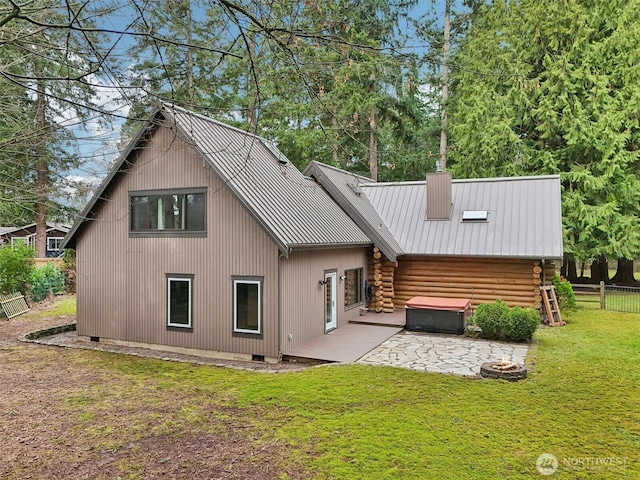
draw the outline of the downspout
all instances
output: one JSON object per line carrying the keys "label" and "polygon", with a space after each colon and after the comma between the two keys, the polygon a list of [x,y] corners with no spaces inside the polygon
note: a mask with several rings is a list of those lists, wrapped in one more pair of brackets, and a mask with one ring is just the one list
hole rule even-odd
{"label": "downspout", "polygon": [[280,253],[278,260],[278,269],[277,273],[278,279],[277,278],[278,287],[277,313],[278,321],[277,335],[278,341],[278,364],[281,363],[283,354],[282,349],[282,294],[283,296],[282,287],[282,280],[281,267],[283,258],[288,258],[288,254],[291,250],[289,248],[288,251],[284,253]]}
{"label": "downspout", "polygon": [[542,286],[546,286],[546,262],[544,258],[541,260],[542,268]]}

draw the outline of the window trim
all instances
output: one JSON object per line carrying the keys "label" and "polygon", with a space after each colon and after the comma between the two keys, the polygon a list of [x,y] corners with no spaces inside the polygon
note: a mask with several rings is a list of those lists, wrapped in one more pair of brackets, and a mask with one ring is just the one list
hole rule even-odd
{"label": "window trim", "polygon": [[49,243],[53,240],[57,240],[61,243],[58,244],[61,245],[64,238],[65,237],[48,237],[47,240],[47,250],[49,251],[53,251],[57,252],[62,250],[58,247],[59,248],[51,248],[51,243]]}
{"label": "window trim", "polygon": [[[364,285],[365,285],[364,271],[364,267],[356,267],[354,268],[344,269],[344,294],[344,311],[363,306],[365,303]],[[347,304],[346,299],[346,292],[347,286],[346,282],[347,278],[347,271],[356,271],[360,270],[360,286],[359,284],[360,301],[352,304]]]}
{"label": "window trim", "polygon": [[[193,327],[193,286],[194,274],[165,274],[166,282],[166,327],[169,329],[187,330],[192,331]],[[187,282],[189,289],[189,299],[188,320],[188,324],[176,323],[171,323],[171,281],[182,282]]]}
{"label": "window trim", "polygon": [[[263,333],[263,289],[264,277],[260,276],[232,276],[232,317],[233,321],[232,328],[233,335],[240,336],[261,337]],[[258,285],[258,330],[253,330],[238,328],[237,321],[237,290],[235,286],[239,284],[249,284]]]}
{"label": "window trim", "polygon": [[33,245],[33,236],[29,235],[30,236],[17,236],[11,237],[11,246],[14,246],[19,244],[23,244],[27,246],[32,247]]}
{"label": "window trim", "polygon": [[[129,210],[129,237],[140,238],[163,237],[196,237],[200,238],[207,237],[207,187],[195,187],[193,188],[157,189],[153,190],[137,190],[128,192]],[[165,230],[154,229],[134,230],[132,227],[133,218],[132,213],[132,198],[136,196],[154,196],[177,195],[188,195],[190,194],[202,194],[204,202],[203,209],[204,230],[191,230],[163,229]]]}

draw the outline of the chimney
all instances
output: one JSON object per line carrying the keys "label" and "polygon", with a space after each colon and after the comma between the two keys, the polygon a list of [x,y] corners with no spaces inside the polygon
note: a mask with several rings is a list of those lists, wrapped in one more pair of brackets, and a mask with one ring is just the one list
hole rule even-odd
{"label": "chimney", "polygon": [[452,212],[452,180],[450,172],[436,172],[434,173],[428,173],[426,177],[426,194],[427,198],[426,209],[426,220],[450,220]]}

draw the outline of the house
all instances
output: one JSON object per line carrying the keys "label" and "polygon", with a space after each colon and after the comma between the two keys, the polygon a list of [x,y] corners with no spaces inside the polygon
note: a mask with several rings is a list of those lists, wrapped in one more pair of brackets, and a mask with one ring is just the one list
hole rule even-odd
{"label": "house", "polygon": [[[21,227],[0,227],[0,243],[14,245],[19,242],[24,243],[35,248],[36,223],[32,223]],[[47,222],[46,239],[47,237],[46,248],[46,257],[59,257],[62,253],[62,242],[65,236],[70,231],[70,226],[59,223],[51,223]]]}
{"label": "house", "polygon": [[373,241],[376,247],[370,254],[368,277],[373,289],[371,308],[379,312],[404,307],[407,301],[415,296],[471,298],[474,304],[490,302],[500,298],[510,305],[541,307],[540,285],[551,284],[557,262],[561,262],[563,254],[560,179],[557,175],[529,177],[452,180],[449,173],[433,173],[427,175],[426,181],[412,182],[376,183],[367,178],[312,161],[304,173],[317,181]]}
{"label": "house", "polygon": [[371,240],[316,182],[302,175],[270,141],[169,104],[162,104],[130,143],[66,237],[63,247],[76,249],[77,287],[77,332],[80,337],[96,341],[225,358],[274,361],[292,349],[345,324],[358,315],[365,302],[364,287]]}
{"label": "house", "polygon": [[169,104],[161,104],[146,124],[137,133],[67,235],[62,247],[76,249],[77,287],[77,335],[88,340],[224,358],[274,361],[357,319],[366,305],[378,312],[394,311],[415,295],[471,298],[476,303],[502,298],[512,305],[540,306],[539,286],[550,281],[556,260],[563,258],[559,178],[555,176],[506,179],[453,180],[448,174],[428,174],[426,182],[375,183],[369,179],[312,161],[303,174],[271,143],[259,137]]}

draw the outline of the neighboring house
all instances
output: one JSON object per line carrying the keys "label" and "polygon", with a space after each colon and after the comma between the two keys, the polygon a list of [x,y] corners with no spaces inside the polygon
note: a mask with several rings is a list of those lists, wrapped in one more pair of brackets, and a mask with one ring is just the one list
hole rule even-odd
{"label": "neighboring house", "polygon": [[[24,243],[35,248],[36,223],[18,227],[0,227],[0,243],[14,245],[19,242]],[[47,238],[46,247],[46,257],[57,257],[62,254],[62,250],[61,246],[64,238],[71,228],[68,225],[56,223],[47,223],[46,238]]]}
{"label": "neighboring house", "polygon": [[77,249],[77,335],[92,340],[222,357],[274,361],[294,348],[348,322],[359,314],[364,302],[366,268],[372,241],[317,183],[301,174],[269,141],[174,106],[163,104],[133,139],[67,236],[64,247]]}
{"label": "neighboring house", "polygon": [[530,177],[452,180],[448,173],[428,174],[426,181],[412,182],[378,183],[327,165],[312,162],[303,173],[314,178],[355,221],[381,251],[381,259],[370,259],[369,278],[374,290],[372,307],[378,311],[404,307],[406,301],[415,296],[433,296],[471,298],[475,304],[502,299],[510,305],[541,307],[540,284],[550,284],[555,270],[555,261],[561,261],[563,255],[560,180],[558,175]]}

